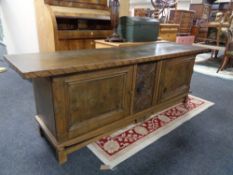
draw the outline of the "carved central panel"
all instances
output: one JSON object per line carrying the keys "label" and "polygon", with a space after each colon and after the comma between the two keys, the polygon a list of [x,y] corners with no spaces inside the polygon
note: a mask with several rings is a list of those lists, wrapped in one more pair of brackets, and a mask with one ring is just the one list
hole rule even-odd
{"label": "carved central panel", "polygon": [[154,63],[147,63],[143,64],[139,64],[137,68],[136,82],[134,100],[134,113],[139,112],[152,106],[154,89],[155,79],[156,64]]}

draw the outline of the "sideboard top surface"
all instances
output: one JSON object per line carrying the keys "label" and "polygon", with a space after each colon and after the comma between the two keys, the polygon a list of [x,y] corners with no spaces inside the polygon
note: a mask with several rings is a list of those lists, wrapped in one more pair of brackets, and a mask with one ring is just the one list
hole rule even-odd
{"label": "sideboard top surface", "polygon": [[194,55],[205,51],[207,50],[200,47],[186,45],[182,45],[174,43],[166,42],[168,43],[157,43],[140,46],[129,47],[121,48],[99,49],[84,50],[59,52],[43,53],[28,54],[14,55],[6,55],[5,58],[14,69],[24,78],[31,79],[29,78],[49,77],[67,74],[101,69],[121,66],[140,63],[165,59],[174,58],[179,56]]}

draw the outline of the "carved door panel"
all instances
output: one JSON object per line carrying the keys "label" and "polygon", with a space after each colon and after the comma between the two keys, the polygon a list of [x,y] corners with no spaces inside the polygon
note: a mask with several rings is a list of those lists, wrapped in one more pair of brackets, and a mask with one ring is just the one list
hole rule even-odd
{"label": "carved door panel", "polygon": [[194,61],[194,57],[190,57],[186,58],[182,57],[184,58],[179,58],[170,60],[166,60],[162,61],[160,78],[159,83],[159,102],[162,102],[170,99],[177,96],[188,93],[190,87],[189,86],[190,83],[193,70]]}
{"label": "carved door panel", "polygon": [[118,68],[110,70],[100,71],[89,73],[71,76],[66,77],[58,78],[53,81],[54,97],[57,101],[57,104],[55,104],[55,115],[57,119],[58,125],[58,132],[60,132],[60,138],[72,138],[89,132],[107,125],[113,122],[121,119],[129,115],[130,111],[132,80],[131,82],[133,69],[130,67],[126,67],[122,68]]}
{"label": "carved door panel", "polygon": [[152,106],[153,101],[153,97],[155,80],[156,72],[155,74],[156,68],[156,63],[152,62],[153,63],[146,63],[140,64],[137,66],[136,81],[135,87],[134,102],[134,113],[136,113],[144,110]]}

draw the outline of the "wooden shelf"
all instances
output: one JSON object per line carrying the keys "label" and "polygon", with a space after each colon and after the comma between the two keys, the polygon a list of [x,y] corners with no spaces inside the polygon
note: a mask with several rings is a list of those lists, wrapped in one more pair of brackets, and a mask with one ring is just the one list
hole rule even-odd
{"label": "wooden shelf", "polygon": [[84,31],[80,30],[61,30],[63,31],[58,31],[58,38],[62,40],[77,39],[89,39],[102,38],[112,34],[112,31],[110,30],[82,30]]}
{"label": "wooden shelf", "polygon": [[93,19],[106,20],[110,20],[110,12],[108,10],[104,10],[88,9],[75,8],[71,7],[67,7],[51,6],[51,9],[55,16],[58,17],[76,18],[82,18]]}

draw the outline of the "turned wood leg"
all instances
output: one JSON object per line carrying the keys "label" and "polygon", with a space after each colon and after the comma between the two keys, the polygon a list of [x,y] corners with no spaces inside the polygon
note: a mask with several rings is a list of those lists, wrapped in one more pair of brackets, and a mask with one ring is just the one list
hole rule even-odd
{"label": "turned wood leg", "polygon": [[185,96],[183,103],[184,103],[185,108],[189,108],[188,107],[189,96],[187,96],[189,95]]}
{"label": "turned wood leg", "polygon": [[67,162],[67,152],[66,154],[65,150],[57,150],[56,154],[57,152],[57,158],[60,165],[61,165]]}
{"label": "turned wood leg", "polygon": [[217,50],[214,52],[215,54],[214,58],[216,59],[218,55],[219,51]]}
{"label": "turned wood leg", "polygon": [[221,71],[226,68],[226,67],[229,62],[230,58],[228,56],[224,56],[223,62],[222,63],[217,71],[217,74],[220,70]]}
{"label": "turned wood leg", "polygon": [[211,53],[211,59],[214,58],[216,59],[218,55],[219,51],[217,50],[212,50]]}

